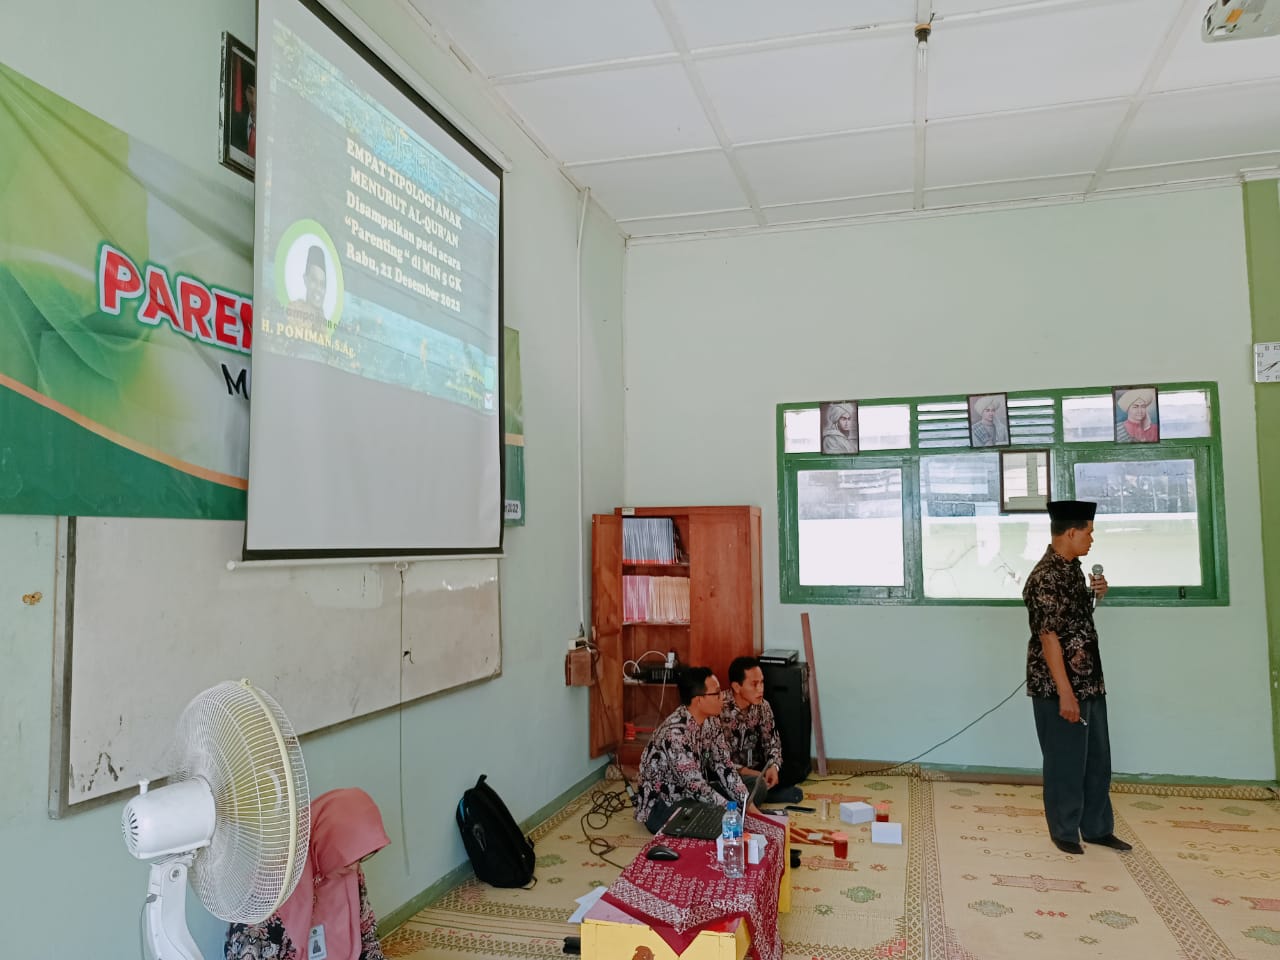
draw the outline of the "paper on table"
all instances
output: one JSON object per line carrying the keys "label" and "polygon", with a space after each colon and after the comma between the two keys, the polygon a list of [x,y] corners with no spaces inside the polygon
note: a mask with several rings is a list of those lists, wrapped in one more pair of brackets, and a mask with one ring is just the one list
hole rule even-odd
{"label": "paper on table", "polygon": [[596,903],[607,890],[607,886],[599,886],[575,900],[581,905],[569,918],[567,922],[571,924],[581,923],[585,915]]}

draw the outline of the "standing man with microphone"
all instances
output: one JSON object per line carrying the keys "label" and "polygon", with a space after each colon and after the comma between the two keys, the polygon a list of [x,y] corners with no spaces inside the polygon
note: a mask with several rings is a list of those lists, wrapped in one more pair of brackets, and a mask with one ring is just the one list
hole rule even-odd
{"label": "standing man with microphone", "polygon": [[1084,852],[1080,841],[1126,851],[1132,847],[1115,836],[1113,811],[1109,794],[1111,771],[1105,688],[1093,610],[1109,589],[1100,564],[1095,564],[1087,586],[1080,561],[1091,549],[1096,503],[1085,501],[1050,501],[1047,506],[1050,518],[1051,544],[1028,577],[1022,594],[1029,616],[1030,634],[1027,658],[1027,684],[1043,759],[1044,804],[1051,841],[1063,852],[1079,855]]}

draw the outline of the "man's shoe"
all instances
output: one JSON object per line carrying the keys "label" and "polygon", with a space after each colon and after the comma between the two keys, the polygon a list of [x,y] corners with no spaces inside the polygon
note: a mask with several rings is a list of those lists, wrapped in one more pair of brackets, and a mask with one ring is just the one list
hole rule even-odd
{"label": "man's shoe", "polygon": [[1076,855],[1083,855],[1084,850],[1080,843],[1071,841],[1060,840],[1052,837],[1052,841],[1057,848],[1065,853]]}
{"label": "man's shoe", "polygon": [[1132,845],[1118,838],[1112,833],[1100,838],[1094,839],[1085,838],[1086,843],[1105,846],[1121,852],[1132,850]]}

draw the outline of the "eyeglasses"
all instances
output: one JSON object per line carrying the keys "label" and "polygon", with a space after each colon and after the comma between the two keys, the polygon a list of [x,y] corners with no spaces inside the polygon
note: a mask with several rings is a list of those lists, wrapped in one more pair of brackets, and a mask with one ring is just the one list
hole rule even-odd
{"label": "eyeglasses", "polygon": [[706,697],[715,696],[718,697],[722,692],[718,689],[711,691],[706,691],[704,694],[698,695]]}

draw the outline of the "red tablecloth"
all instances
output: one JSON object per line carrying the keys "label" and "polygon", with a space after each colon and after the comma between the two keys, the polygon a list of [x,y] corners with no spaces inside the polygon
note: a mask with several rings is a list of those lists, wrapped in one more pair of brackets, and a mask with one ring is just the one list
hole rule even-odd
{"label": "red tablecloth", "polygon": [[743,879],[725,878],[722,864],[718,861],[715,841],[657,836],[653,843],[663,843],[681,854],[677,861],[648,861],[643,849],[601,898],[650,925],[679,955],[707,925],[737,917],[745,918],[758,960],[781,960],[782,948],[778,927],[778,893],[784,865],[784,828],[771,820],[747,817],[745,831],[762,834],[767,840],[761,863],[746,865]]}

